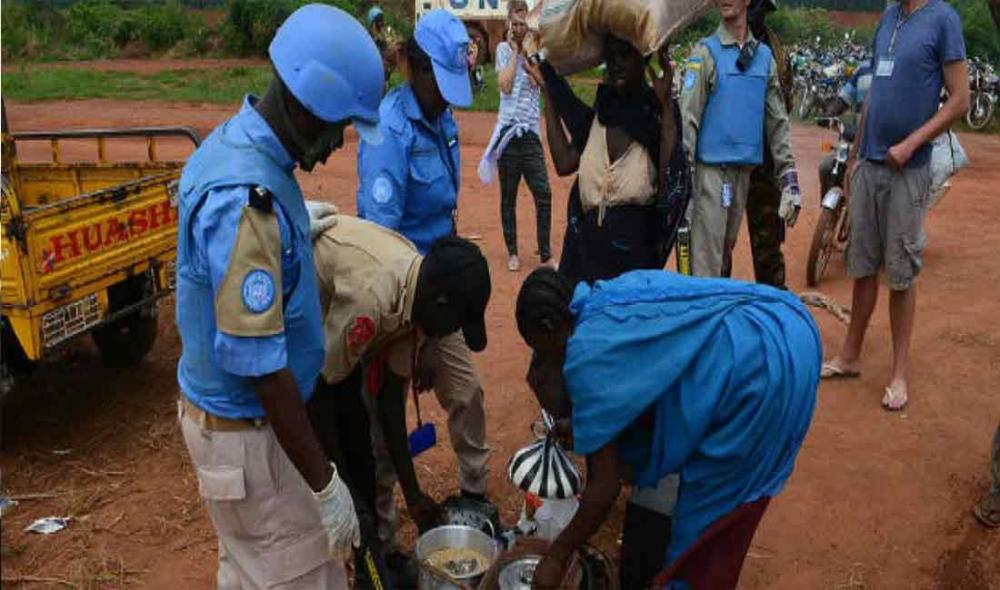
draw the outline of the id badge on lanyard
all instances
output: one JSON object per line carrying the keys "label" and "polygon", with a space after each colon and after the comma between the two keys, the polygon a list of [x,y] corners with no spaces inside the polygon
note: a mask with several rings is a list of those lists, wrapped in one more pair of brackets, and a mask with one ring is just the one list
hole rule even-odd
{"label": "id badge on lanyard", "polygon": [[888,49],[885,55],[879,57],[876,68],[875,77],[884,78],[888,78],[892,76],[895,58],[895,47],[898,36],[903,25],[913,13],[904,17],[900,8],[897,16],[896,23],[890,39]]}
{"label": "id badge on lanyard", "polygon": [[894,58],[891,56],[887,56],[879,58],[876,69],[875,77],[891,77],[894,66]]}

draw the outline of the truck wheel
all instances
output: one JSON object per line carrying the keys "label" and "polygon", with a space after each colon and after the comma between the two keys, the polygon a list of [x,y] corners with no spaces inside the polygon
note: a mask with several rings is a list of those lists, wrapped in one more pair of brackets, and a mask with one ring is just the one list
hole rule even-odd
{"label": "truck wheel", "polygon": [[31,373],[35,368],[36,364],[29,359],[21,347],[17,337],[6,318],[1,318],[0,323],[0,405],[13,389],[15,381],[15,375],[22,375]]}
{"label": "truck wheel", "polygon": [[[156,303],[154,302],[126,316],[94,329],[91,334],[100,351],[104,364],[112,366],[128,366],[138,364],[149,351],[156,337],[158,328]],[[125,308],[149,297],[155,290],[154,276],[150,273],[144,273],[112,286],[108,292],[111,313]]]}
{"label": "truck wheel", "polygon": [[151,311],[144,310],[114,321],[104,326],[93,330],[92,336],[100,352],[104,364],[111,366],[130,366],[138,364],[150,350],[156,338],[158,330],[158,321],[155,306]]}
{"label": "truck wheel", "polygon": [[0,407],[14,388],[14,379],[8,367],[5,355],[0,354]]}

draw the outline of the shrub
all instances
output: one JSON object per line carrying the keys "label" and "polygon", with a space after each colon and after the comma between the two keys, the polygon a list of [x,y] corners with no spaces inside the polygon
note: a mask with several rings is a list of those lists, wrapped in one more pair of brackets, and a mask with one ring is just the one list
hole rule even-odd
{"label": "shrub", "polygon": [[196,29],[195,18],[190,14],[177,2],[171,2],[163,5],[150,6],[136,10],[134,14],[138,15],[140,22],[138,29],[138,38],[148,50],[161,51],[171,48],[187,35],[191,34]]}
{"label": "shrub", "polygon": [[2,54],[3,58],[39,57],[49,54],[58,40],[66,34],[66,18],[62,12],[50,6],[34,1],[22,3],[15,0],[4,0],[2,7],[2,19],[0,19],[0,36],[2,36]]}
{"label": "shrub", "polygon": [[797,43],[814,43],[818,36],[820,46],[828,46],[841,42],[843,29],[837,30],[825,9],[787,9],[783,8],[768,16],[767,23],[784,43],[788,44]]}
{"label": "shrub", "polygon": [[135,34],[135,22],[122,20],[122,9],[106,0],[86,0],[69,7],[66,11],[69,37],[71,41],[100,54],[108,54],[115,46],[120,47],[132,40]]}
{"label": "shrub", "polygon": [[953,0],[952,3],[961,16],[967,52],[970,57],[980,57],[996,62],[1000,62],[1000,31],[994,24],[986,0]]}
{"label": "shrub", "polygon": [[[265,55],[270,41],[278,27],[292,12],[301,6],[310,2],[310,0],[229,0],[227,20],[226,43],[231,51],[241,55]],[[327,0],[325,3],[338,7],[356,17],[358,13],[355,5],[349,0]]]}

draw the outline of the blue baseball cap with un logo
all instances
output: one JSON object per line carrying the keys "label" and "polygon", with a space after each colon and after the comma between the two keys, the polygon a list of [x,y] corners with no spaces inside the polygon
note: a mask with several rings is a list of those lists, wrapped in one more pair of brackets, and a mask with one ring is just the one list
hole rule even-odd
{"label": "blue baseball cap with un logo", "polygon": [[469,59],[468,48],[470,41],[466,28],[456,16],[444,9],[436,9],[426,13],[418,22],[414,30],[414,37],[418,45],[431,59],[434,76],[442,96],[449,104],[462,108],[469,107],[472,103],[472,92],[469,77]]}

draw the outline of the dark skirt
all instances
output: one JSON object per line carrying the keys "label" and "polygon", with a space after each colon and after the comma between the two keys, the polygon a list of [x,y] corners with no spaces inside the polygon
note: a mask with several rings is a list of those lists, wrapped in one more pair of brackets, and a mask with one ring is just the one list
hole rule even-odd
{"label": "dark skirt", "polygon": [[642,269],[662,269],[665,263],[658,247],[660,232],[660,219],[655,206],[622,205],[606,208],[603,224],[598,225],[596,208],[583,214],[577,182],[571,190],[568,206],[567,225],[559,267],[560,272],[575,283],[582,281],[592,283],[598,280],[608,280],[630,271]]}
{"label": "dark skirt", "polygon": [[[696,541],[693,545],[658,575],[654,582],[656,588],[686,587],[692,590],[734,590],[737,586],[743,563],[759,523],[770,501],[770,497],[763,497],[753,502],[741,504],[711,525]],[[673,582],[683,582],[687,586],[681,586]]]}

